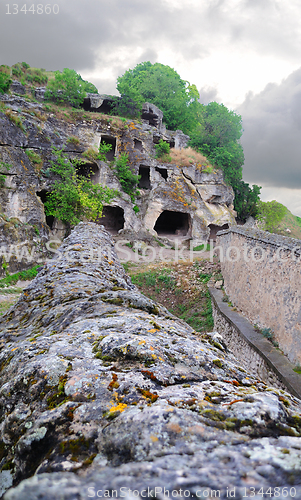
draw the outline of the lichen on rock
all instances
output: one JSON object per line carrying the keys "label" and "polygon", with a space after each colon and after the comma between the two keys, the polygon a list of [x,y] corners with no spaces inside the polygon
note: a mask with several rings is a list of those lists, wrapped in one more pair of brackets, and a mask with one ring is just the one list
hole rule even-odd
{"label": "lichen on rock", "polygon": [[160,488],[201,497],[204,490],[220,490],[220,498],[227,498],[227,490],[236,488],[235,499],[272,487],[294,489],[296,499],[301,496],[301,402],[278,388],[268,387],[241,368],[232,354],[210,344],[210,336],[197,333],[185,323],[173,316],[162,306],[143,296],[132,283],[117,259],[110,236],[101,226],[91,223],[80,223],[62,245],[56,259],[50,260],[25,290],[18,302],[0,321],[0,380],[0,446],[1,476],[6,489],[13,485],[4,495],[5,500],[52,499],[87,499],[93,492],[117,490],[117,498],[130,497],[129,489],[141,492],[148,490],[160,496]]}

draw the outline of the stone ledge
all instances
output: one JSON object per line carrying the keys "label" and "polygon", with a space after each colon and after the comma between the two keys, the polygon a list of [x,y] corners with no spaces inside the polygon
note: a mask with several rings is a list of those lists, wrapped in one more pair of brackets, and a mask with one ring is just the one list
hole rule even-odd
{"label": "stone ledge", "polygon": [[291,393],[300,399],[301,399],[301,376],[293,371],[293,366],[287,358],[276,350],[269,341],[256,331],[252,325],[240,314],[232,310],[230,306],[222,300],[224,295],[222,291],[214,288],[209,288],[210,294],[215,306],[219,312],[225,319],[239,334],[250,347],[259,354],[268,367]]}
{"label": "stone ledge", "polygon": [[301,250],[301,240],[268,232],[253,228],[245,228],[237,226],[232,226],[227,229],[217,232],[217,236],[221,236],[225,234],[231,233],[235,233],[260,242],[278,247],[283,247],[289,250],[295,249],[296,247]]}

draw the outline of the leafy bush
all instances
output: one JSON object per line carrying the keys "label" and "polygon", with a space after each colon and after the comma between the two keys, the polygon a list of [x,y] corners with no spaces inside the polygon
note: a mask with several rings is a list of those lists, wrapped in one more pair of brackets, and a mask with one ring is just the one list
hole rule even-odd
{"label": "leafy bush", "polygon": [[76,71],[68,68],[64,68],[63,72],[57,71],[54,72],[55,76],[54,80],[51,80],[48,85],[45,94],[45,99],[53,99],[58,102],[71,104],[74,108],[79,108],[83,102],[87,92],[98,92],[95,86],[89,82],[85,81]]}
{"label": "leafy bush", "polygon": [[3,72],[0,72],[0,94],[3,94],[8,91],[11,83],[12,83],[12,78],[11,80],[10,76]]}
{"label": "leafy bush", "polygon": [[78,74],[73,70],[66,68],[64,68],[63,72],[55,71],[55,79],[49,82],[45,94],[45,99],[53,99],[58,102],[63,103],[69,103],[73,106],[77,108],[82,104],[85,97],[86,93],[78,79]]}
{"label": "leafy bush", "polygon": [[165,155],[169,155],[170,151],[170,145],[162,139],[160,139],[158,144],[155,145],[156,153],[156,158],[161,158],[165,156]]}
{"label": "leafy bush", "polygon": [[98,153],[97,159],[102,160],[100,161],[106,162],[107,160],[107,156],[106,158],[107,153],[111,151],[112,149],[112,145],[110,144],[108,144],[104,141],[99,144],[99,155]]}
{"label": "leafy bush", "polygon": [[54,182],[51,192],[48,195],[45,204],[45,213],[54,217],[66,224],[68,229],[76,224],[85,217],[90,220],[94,220],[102,214],[103,203],[109,204],[113,197],[117,196],[118,192],[114,190],[94,184],[89,180],[76,174],[76,169],[67,156],[59,149],[53,148],[53,153],[56,159],[50,162],[51,164],[50,171],[60,178]]}
{"label": "leafy bush", "polygon": [[13,67],[12,70],[12,74],[13,76],[17,76],[18,77],[22,75],[22,70],[18,67]]}
{"label": "leafy bush", "polygon": [[115,171],[122,187],[123,191],[128,194],[131,198],[133,203],[137,194],[137,185],[139,181],[140,177],[139,175],[135,175],[131,170],[128,164],[128,154],[125,153],[120,155],[118,159],[115,162]]}

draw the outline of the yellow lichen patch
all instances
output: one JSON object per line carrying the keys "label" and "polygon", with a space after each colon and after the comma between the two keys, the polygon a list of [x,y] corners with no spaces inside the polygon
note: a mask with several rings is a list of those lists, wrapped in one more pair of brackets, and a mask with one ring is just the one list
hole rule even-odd
{"label": "yellow lichen patch", "polygon": [[112,412],[117,412],[115,411],[123,412],[127,406],[127,404],[121,403],[120,403],[116,406],[111,407],[109,411]]}
{"label": "yellow lichen patch", "polygon": [[146,343],[146,341],[144,340],[140,340],[142,341],[139,341],[138,345],[141,345]]}
{"label": "yellow lichen patch", "polygon": [[173,432],[179,433],[182,432],[182,428],[176,423],[171,423],[167,424],[168,431],[169,430]]}
{"label": "yellow lichen patch", "polygon": [[152,441],[153,442],[157,442],[158,441],[158,437],[153,435],[151,435],[150,438]]}
{"label": "yellow lichen patch", "polygon": [[158,329],[154,328],[147,331],[150,333],[155,333],[160,330],[158,330]]}

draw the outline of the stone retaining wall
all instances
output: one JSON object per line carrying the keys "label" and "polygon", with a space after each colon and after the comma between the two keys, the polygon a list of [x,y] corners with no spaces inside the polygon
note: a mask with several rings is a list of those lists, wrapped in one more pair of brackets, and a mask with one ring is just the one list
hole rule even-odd
{"label": "stone retaining wall", "polygon": [[212,300],[214,324],[214,329],[221,334],[227,347],[235,356],[244,368],[268,384],[283,389],[288,390],[297,397],[301,398],[301,376],[293,371],[293,366],[284,355],[274,348],[272,344],[259,333],[254,328],[242,315],[234,311],[227,303],[223,301],[224,295],[222,291],[214,288],[209,288]]}
{"label": "stone retaining wall", "polygon": [[280,347],[293,364],[301,364],[301,284],[300,263],[301,241],[249,228],[233,227],[218,233],[216,253],[220,257],[225,290],[231,301],[253,324],[257,324],[262,328],[269,328],[274,332],[274,336]]}

